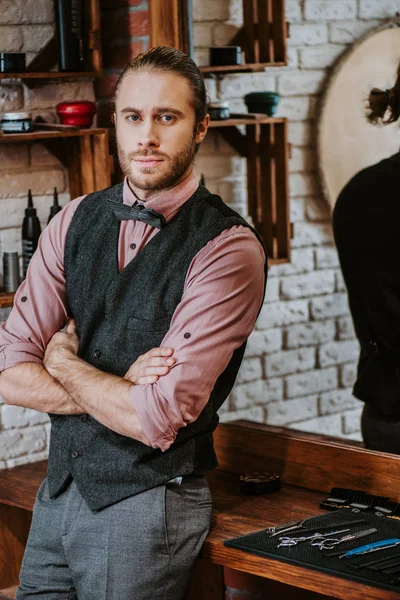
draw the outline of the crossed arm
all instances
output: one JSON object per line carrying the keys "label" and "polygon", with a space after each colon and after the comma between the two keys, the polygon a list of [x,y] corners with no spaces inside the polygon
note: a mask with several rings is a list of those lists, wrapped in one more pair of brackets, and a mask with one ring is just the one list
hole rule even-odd
{"label": "crossed arm", "polygon": [[120,434],[129,436],[146,444],[151,445],[139,423],[135,408],[130,398],[130,391],[132,384],[137,385],[155,383],[159,377],[168,373],[171,367],[176,361],[171,348],[156,348],[141,356],[133,364],[123,378],[100,371],[77,356],[79,342],[74,321],[70,319],[64,332],[57,332],[48,344],[42,365],[34,363],[22,363],[6,370],[0,375],[0,394],[6,403],[35,409],[39,411],[60,414],[89,414],[104,425]]}

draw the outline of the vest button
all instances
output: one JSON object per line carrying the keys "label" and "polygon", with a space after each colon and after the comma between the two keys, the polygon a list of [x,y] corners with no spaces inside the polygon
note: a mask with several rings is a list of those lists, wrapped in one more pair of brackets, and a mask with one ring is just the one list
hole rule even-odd
{"label": "vest button", "polygon": [[82,422],[86,422],[88,419],[89,418],[87,414],[83,414],[85,415],[81,415],[81,420]]}
{"label": "vest button", "polygon": [[21,302],[26,302],[27,301],[27,297],[26,296],[22,296],[21,298]]}
{"label": "vest button", "polygon": [[132,243],[131,242],[130,247],[132,250],[136,249],[136,243]]}
{"label": "vest button", "polygon": [[94,356],[95,358],[99,358],[101,355],[101,354],[100,350],[96,349],[94,352]]}
{"label": "vest button", "polygon": [[187,331],[184,335],[185,340],[186,339],[189,339],[191,336],[192,335],[188,332]]}
{"label": "vest button", "polygon": [[79,457],[79,453],[77,451],[73,451],[71,455],[73,459],[75,459]]}

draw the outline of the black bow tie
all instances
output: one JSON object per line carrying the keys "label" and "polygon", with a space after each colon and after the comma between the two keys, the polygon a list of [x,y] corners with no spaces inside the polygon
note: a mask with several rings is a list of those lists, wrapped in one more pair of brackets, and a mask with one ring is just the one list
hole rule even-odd
{"label": "black bow tie", "polygon": [[115,215],[120,220],[127,220],[132,219],[144,222],[154,227],[161,229],[166,223],[164,216],[152,209],[138,204],[131,207],[118,201],[108,200],[112,207]]}

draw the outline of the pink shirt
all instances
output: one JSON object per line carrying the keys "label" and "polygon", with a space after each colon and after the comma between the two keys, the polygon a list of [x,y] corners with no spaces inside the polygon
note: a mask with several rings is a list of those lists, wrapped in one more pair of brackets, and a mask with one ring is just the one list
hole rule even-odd
{"label": "pink shirt", "polygon": [[[193,259],[187,273],[182,299],[174,313],[169,330],[160,346],[173,348],[177,362],[166,376],[160,377],[156,384],[132,385],[130,393],[141,427],[153,447],[166,451],[173,442],[179,429],[196,419],[206,404],[217,379],[227,365],[234,351],[251,333],[263,297],[265,256],[262,247],[248,227],[237,226],[225,231],[206,245]],[[31,260],[26,279],[17,290],[13,308],[7,321],[0,325],[0,371],[23,362],[42,362],[46,346],[53,335],[62,328],[68,316],[67,312],[64,261],[65,240],[72,218],[83,196],[68,203],[62,211],[56,215],[42,233],[37,250]],[[118,252],[121,271],[160,230],[138,220],[121,221]],[[184,181],[173,189],[160,192],[146,202],[146,206],[163,214],[167,222],[172,219],[185,201],[189,199],[198,187],[197,177],[193,171]],[[137,199],[125,179],[123,190],[123,202],[131,206]],[[184,337],[187,331],[192,335]]]}

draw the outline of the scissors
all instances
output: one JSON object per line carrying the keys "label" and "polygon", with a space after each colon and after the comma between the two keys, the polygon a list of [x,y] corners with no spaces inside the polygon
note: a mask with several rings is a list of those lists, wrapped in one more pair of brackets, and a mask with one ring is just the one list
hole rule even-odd
{"label": "scissors", "polygon": [[328,531],[330,532],[324,533],[317,532],[307,536],[299,536],[295,537],[285,536],[279,538],[279,543],[277,547],[287,547],[296,545],[301,542],[312,540],[319,540],[322,538],[328,538],[329,536],[336,535],[350,531],[348,527],[347,529]]}
{"label": "scissors", "polygon": [[311,546],[317,546],[321,550],[333,549],[337,545],[349,541],[355,540],[366,536],[376,532],[378,530],[375,528],[369,528],[371,529],[364,530],[351,534],[346,535],[339,538],[330,538],[316,539],[311,542]]}

